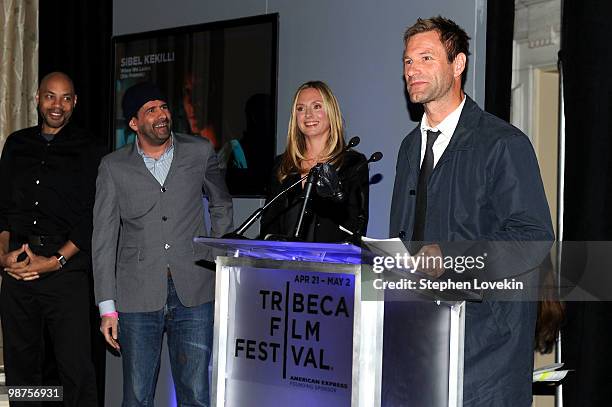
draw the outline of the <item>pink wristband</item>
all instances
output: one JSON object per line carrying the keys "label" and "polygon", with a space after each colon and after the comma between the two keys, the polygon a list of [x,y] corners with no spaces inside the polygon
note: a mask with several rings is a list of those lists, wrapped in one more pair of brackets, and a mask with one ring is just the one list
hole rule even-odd
{"label": "pink wristband", "polygon": [[109,317],[118,318],[118,312],[114,311],[116,312],[111,312],[103,314],[102,317]]}

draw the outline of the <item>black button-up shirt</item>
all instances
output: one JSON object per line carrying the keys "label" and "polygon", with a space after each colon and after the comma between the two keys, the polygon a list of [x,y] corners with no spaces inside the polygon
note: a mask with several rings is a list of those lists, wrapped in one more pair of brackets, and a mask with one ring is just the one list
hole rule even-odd
{"label": "black button-up shirt", "polygon": [[[3,185],[0,201],[0,231],[9,231],[11,235],[11,250],[19,243],[13,238],[18,235],[64,235],[82,251],[67,263],[67,269],[80,268],[89,264],[86,253],[90,252],[92,227],[92,213],[95,194],[95,183],[99,161],[105,149],[96,143],[88,133],[69,124],[49,141],[42,136],[38,126],[20,130],[10,135],[5,142],[0,161],[0,179]],[[44,249],[40,254],[49,255]],[[52,249],[57,251],[61,244]]]}

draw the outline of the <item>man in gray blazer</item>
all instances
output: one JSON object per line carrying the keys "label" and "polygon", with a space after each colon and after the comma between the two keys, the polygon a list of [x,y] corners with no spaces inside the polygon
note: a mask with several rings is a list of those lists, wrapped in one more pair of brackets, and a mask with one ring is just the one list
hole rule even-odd
{"label": "man in gray blazer", "polygon": [[123,354],[123,406],[153,405],[163,333],[168,332],[168,347],[178,405],[208,406],[208,366],[212,345],[213,324],[214,272],[195,263],[210,256],[207,250],[193,243],[193,238],[205,234],[202,192],[207,195],[213,236],[220,236],[232,229],[232,201],[220,171],[212,144],[203,138],[173,133],[171,115],[165,98],[154,84],[143,82],[126,90],[122,104],[124,116],[137,137],[136,142],[104,157],[99,167],[94,214],[93,261],[96,300],[102,317],[101,330],[109,344]]}

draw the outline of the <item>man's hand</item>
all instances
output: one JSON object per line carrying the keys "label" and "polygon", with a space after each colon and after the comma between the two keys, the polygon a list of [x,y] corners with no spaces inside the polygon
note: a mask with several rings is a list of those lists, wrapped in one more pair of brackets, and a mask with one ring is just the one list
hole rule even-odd
{"label": "man's hand", "polygon": [[55,256],[48,257],[36,255],[32,252],[27,244],[21,246],[27,255],[27,259],[21,262],[16,262],[9,266],[5,267],[5,271],[14,278],[27,281],[39,278],[40,274],[58,270],[61,268],[59,261]]}
{"label": "man's hand", "polygon": [[[5,269],[14,265],[18,263],[17,260],[20,255],[25,252],[25,243],[20,248],[9,252],[0,254],[0,267],[5,268]],[[25,262],[29,262],[27,258],[18,264],[21,264]]]}
{"label": "man's hand", "polygon": [[100,331],[102,332],[107,343],[113,348],[118,351],[120,350],[120,346],[118,340],[118,318],[109,316],[102,316],[101,319]]}
{"label": "man's hand", "polygon": [[424,273],[434,278],[438,278],[444,273],[442,253],[439,245],[435,244],[423,246],[419,252],[413,257],[414,264],[417,264],[417,259],[419,256],[417,271]]}

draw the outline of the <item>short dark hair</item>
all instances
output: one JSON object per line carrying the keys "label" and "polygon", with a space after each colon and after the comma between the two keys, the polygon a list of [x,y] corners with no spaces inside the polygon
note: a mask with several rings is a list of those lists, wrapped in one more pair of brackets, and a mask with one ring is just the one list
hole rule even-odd
{"label": "short dark hair", "polygon": [[440,39],[446,50],[447,56],[449,63],[453,62],[456,57],[460,52],[466,54],[466,61],[465,68],[462,74],[461,81],[462,89],[464,85],[467,77],[468,62],[470,53],[469,50],[469,42],[470,38],[464,30],[452,20],[440,16],[424,19],[418,18],[415,24],[407,28],[404,34],[404,45],[406,45],[410,38],[417,34],[432,31],[438,32]]}

